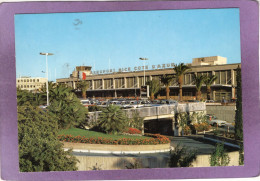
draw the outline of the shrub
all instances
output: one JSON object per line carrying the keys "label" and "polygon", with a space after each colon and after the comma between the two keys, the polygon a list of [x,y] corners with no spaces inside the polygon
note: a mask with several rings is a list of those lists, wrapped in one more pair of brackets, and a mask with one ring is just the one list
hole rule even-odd
{"label": "shrub", "polygon": [[148,136],[152,138],[139,139],[127,138],[121,138],[116,140],[111,138],[104,138],[100,137],[96,138],[94,137],[86,138],[85,136],[81,136],[63,135],[59,135],[58,138],[61,141],[76,143],[80,143],[97,144],[101,144],[120,145],[151,145],[162,144],[166,144],[170,142],[169,138],[168,138],[165,136],[157,134],[145,134],[145,136]]}
{"label": "shrub", "polygon": [[57,138],[57,134],[58,130],[57,120],[38,108],[29,104],[25,104],[22,106],[18,106],[18,131],[19,153],[19,167],[21,172],[29,172],[52,171],[73,171],[77,170],[76,164],[78,160],[72,155],[71,151],[64,151],[62,145]]}
{"label": "shrub", "polygon": [[197,155],[197,151],[195,150],[189,150],[185,147],[181,147],[178,144],[174,151],[171,151],[170,154],[171,154],[169,162],[169,167],[188,167],[192,166],[191,164],[195,159],[196,161]]}
{"label": "shrub", "polygon": [[224,148],[224,144],[222,143],[217,143],[214,151],[211,155],[210,158],[210,165],[213,166],[227,166],[229,163],[230,162],[230,158],[226,152],[226,150]]}
{"label": "shrub", "polygon": [[138,128],[136,129],[142,130],[143,128],[144,118],[140,117],[139,112],[135,112],[133,115],[133,118],[128,119],[129,127]]}
{"label": "shrub", "polygon": [[191,134],[191,130],[189,126],[185,125],[187,126],[184,126],[183,131],[184,131],[184,135],[188,135]]}
{"label": "shrub", "polygon": [[196,123],[195,122],[194,127],[197,132],[206,131],[210,130],[211,126],[207,123],[205,122],[201,122],[203,123]]}
{"label": "shrub", "polygon": [[128,128],[128,130],[124,133],[135,134],[141,134],[141,131],[135,128]]}

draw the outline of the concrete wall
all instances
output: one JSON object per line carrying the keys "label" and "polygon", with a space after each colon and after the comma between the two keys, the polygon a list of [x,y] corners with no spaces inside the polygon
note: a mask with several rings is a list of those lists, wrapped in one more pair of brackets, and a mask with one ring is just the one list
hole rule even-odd
{"label": "concrete wall", "polygon": [[163,150],[170,149],[170,143],[166,144],[150,145],[117,145],[99,144],[93,144],[77,143],[63,142],[64,145],[63,146],[64,148],[68,148],[84,150],[88,150],[105,151],[144,151],[148,151]]}
{"label": "concrete wall", "polygon": [[[161,156],[141,157],[137,158],[131,157],[112,157],[106,156],[108,157],[90,156],[92,157],[84,156],[76,156],[76,158],[80,161],[77,165],[79,171],[90,170],[91,170],[92,167],[98,165],[96,166],[101,167],[102,170],[111,170],[122,169],[126,169],[126,165],[130,165],[128,164],[133,163],[136,159],[141,161],[143,168],[167,168],[168,166],[169,157],[165,156]],[[193,167],[210,167],[210,162],[209,164],[210,156],[211,155],[199,155],[196,160],[192,164]],[[229,154],[230,158],[230,162],[228,166],[238,166],[239,164],[239,155],[238,151],[234,152],[230,152]]]}
{"label": "concrete wall", "polygon": [[[199,155],[196,160],[192,163],[193,167],[210,167],[210,155]],[[230,158],[230,164],[229,162],[228,166],[238,166],[239,164],[239,152],[237,151],[233,152],[228,153],[228,154]]]}
{"label": "concrete wall", "polygon": [[206,108],[207,114],[214,114],[217,118],[228,121],[229,122],[233,122],[235,119],[235,112],[236,106],[234,105],[229,105],[225,106],[219,105],[206,105]]}
{"label": "concrete wall", "polygon": [[[109,170],[128,169],[125,167],[130,165],[131,162],[132,164],[134,163],[136,158],[132,157],[94,157],[80,156],[76,156],[76,158],[81,162],[77,164],[78,168],[79,171],[90,170],[91,170],[92,167],[98,165],[96,166],[101,167],[102,170]],[[142,166],[145,168],[163,168],[167,167],[168,159],[168,157],[164,157],[160,156],[162,157],[148,157],[139,159],[137,160],[141,160]]]}

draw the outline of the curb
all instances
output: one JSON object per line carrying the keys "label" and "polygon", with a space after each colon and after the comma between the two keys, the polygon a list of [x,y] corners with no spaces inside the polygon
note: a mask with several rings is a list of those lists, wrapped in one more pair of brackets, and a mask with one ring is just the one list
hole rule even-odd
{"label": "curb", "polygon": [[[159,150],[147,151],[107,151],[95,150],[91,150],[75,149],[71,150],[74,152],[81,153],[79,152],[88,153],[92,153],[107,154],[142,154],[153,153],[157,153],[170,152],[170,150],[174,150],[173,146],[168,149]],[[65,151],[67,151],[70,149],[68,148],[64,148]]]}

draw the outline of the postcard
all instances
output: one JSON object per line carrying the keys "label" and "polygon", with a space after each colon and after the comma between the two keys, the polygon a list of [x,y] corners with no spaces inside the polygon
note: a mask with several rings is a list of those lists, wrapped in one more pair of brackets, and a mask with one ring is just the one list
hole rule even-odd
{"label": "postcard", "polygon": [[116,2],[31,2],[1,3],[1,15],[1,77],[1,155],[2,179],[29,180],[47,180],[148,179],[229,178],[254,177],[259,173],[257,150],[259,146],[258,134],[259,98],[258,29],[258,4],[253,1],[214,1],[162,1]]}

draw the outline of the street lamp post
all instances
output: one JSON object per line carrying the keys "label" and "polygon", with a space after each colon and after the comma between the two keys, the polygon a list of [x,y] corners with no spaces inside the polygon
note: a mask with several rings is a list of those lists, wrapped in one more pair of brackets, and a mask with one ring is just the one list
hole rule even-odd
{"label": "street lamp post", "polygon": [[142,57],[138,59],[143,60],[144,68],[144,86],[145,84],[145,60],[148,60],[148,58],[142,58]]}
{"label": "street lamp post", "polygon": [[46,57],[46,77],[47,81],[46,79],[46,85],[47,99],[47,106],[49,106],[49,97],[48,82],[48,58],[47,57],[51,55],[55,55],[52,53],[42,53],[41,51],[40,55],[45,55]]}

